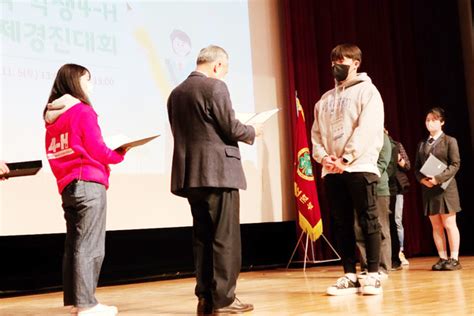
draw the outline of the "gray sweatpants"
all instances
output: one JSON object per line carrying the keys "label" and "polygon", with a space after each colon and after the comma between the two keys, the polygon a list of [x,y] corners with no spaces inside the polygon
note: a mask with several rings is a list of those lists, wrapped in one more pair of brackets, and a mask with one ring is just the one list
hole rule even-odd
{"label": "gray sweatpants", "polygon": [[95,292],[105,252],[106,212],[106,189],[104,185],[98,183],[75,180],[62,191],[62,203],[67,229],[63,262],[63,278],[64,306],[73,305],[77,307],[90,307],[98,303],[95,297]]}

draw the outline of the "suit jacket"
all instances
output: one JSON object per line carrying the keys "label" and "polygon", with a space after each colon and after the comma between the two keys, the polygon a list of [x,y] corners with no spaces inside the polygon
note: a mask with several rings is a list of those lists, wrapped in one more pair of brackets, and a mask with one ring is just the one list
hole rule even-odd
{"label": "suit jacket", "polygon": [[199,72],[195,71],[184,81],[171,92],[167,104],[169,120],[174,138],[174,145],[171,181],[171,193],[185,197],[189,188],[208,187],[246,189],[246,181],[241,162],[238,140],[252,144],[255,137],[255,129],[251,126],[245,125],[235,118],[228,89],[225,83],[221,80],[210,78]]}
{"label": "suit jacket", "polygon": [[[448,166],[443,172],[435,177],[438,183],[442,183],[455,176],[460,167],[460,156],[458,146],[456,139],[443,133],[433,144],[429,150],[427,150],[427,141],[420,142],[418,146],[415,165],[415,176],[419,182],[426,176],[419,171],[429,156],[430,153]],[[444,214],[450,212],[456,212],[461,210],[456,180],[454,178],[444,191],[439,185],[429,188],[422,184],[423,204],[425,215]]]}
{"label": "suit jacket", "polygon": [[[390,195],[404,194],[408,191],[410,184],[407,174],[411,167],[410,160],[402,144],[392,139],[391,138],[392,148],[392,157],[387,172],[389,175],[389,179]],[[405,164],[402,168],[398,163],[398,156],[400,154],[401,158],[405,160]]]}

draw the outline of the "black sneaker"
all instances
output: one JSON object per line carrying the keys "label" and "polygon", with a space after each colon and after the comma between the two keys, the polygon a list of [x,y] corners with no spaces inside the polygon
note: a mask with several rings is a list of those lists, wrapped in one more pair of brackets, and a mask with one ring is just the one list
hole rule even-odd
{"label": "black sneaker", "polygon": [[350,280],[347,276],[343,276],[337,280],[335,284],[327,288],[326,294],[334,296],[353,294],[357,294],[360,290],[361,286],[358,280],[354,282]]}
{"label": "black sneaker", "polygon": [[394,271],[402,270],[403,269],[401,263],[393,263],[391,269],[389,270]]}
{"label": "black sneaker", "polygon": [[440,258],[437,263],[432,266],[432,270],[435,271],[439,271],[444,270],[444,266],[449,262],[449,260],[441,258]]}
{"label": "black sneaker", "polygon": [[442,270],[446,270],[451,271],[458,270],[462,269],[462,267],[459,261],[460,260],[457,260],[452,258],[448,260],[447,260],[442,269]]}

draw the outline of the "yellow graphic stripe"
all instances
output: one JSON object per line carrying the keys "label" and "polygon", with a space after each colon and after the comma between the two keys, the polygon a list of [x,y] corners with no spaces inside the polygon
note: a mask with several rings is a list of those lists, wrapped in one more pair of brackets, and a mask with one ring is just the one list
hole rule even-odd
{"label": "yellow graphic stripe", "polygon": [[166,73],[161,64],[158,57],[157,51],[147,31],[142,27],[140,27],[135,30],[134,34],[136,39],[140,45],[144,48],[147,54],[148,59],[151,66],[153,76],[156,83],[164,99],[166,99],[169,95],[172,89],[172,87],[168,79],[164,74]]}

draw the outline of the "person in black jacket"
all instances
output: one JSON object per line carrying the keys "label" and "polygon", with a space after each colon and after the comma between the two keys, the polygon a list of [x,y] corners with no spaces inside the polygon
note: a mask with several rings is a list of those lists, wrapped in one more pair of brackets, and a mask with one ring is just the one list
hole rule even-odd
{"label": "person in black jacket", "polygon": [[406,193],[410,185],[407,173],[411,167],[409,158],[402,144],[396,141],[391,138],[392,146],[392,158],[388,168],[390,193],[390,208],[391,212],[390,217],[390,229],[392,248],[392,270],[397,270],[401,268],[401,265],[408,265],[409,263],[404,254],[404,230],[402,221],[403,215],[404,193]]}
{"label": "person in black jacket", "polygon": [[[461,211],[459,196],[456,181],[454,177],[459,170],[461,161],[457,142],[455,138],[444,134],[442,129],[445,123],[445,119],[444,110],[440,108],[433,108],[428,113],[426,117],[425,123],[430,135],[426,140],[419,143],[416,157],[415,170],[416,179],[422,184],[422,197],[424,214],[429,217],[432,225],[434,241],[440,258],[431,268],[436,271],[443,270],[455,270],[462,269],[458,258],[459,252],[460,240],[460,236],[456,221],[456,213]],[[438,175],[423,175],[420,170],[430,155],[433,155],[448,167]],[[448,260],[445,233],[445,228],[447,233],[450,249],[450,256]],[[441,185],[444,183],[448,184],[444,190]]]}

